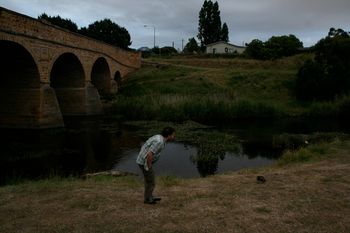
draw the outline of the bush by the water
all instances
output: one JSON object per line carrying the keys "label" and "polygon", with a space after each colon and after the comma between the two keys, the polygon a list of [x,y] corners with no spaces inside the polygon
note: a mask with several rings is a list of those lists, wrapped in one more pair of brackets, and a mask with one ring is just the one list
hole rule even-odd
{"label": "bush by the water", "polygon": [[304,101],[321,100],[332,100],[336,97],[342,96],[350,93],[350,34],[340,29],[331,28],[327,37],[319,41],[315,46],[315,59],[306,61],[304,65],[300,69],[297,76],[295,88],[296,97],[300,100]]}

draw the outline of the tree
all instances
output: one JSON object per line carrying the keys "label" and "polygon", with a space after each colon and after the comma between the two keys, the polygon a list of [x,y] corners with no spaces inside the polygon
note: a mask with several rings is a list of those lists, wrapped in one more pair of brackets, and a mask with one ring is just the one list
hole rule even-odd
{"label": "tree", "polygon": [[226,23],[224,23],[221,30],[221,36],[220,40],[223,41],[228,42],[229,40],[229,34],[228,27]]}
{"label": "tree", "polygon": [[130,35],[128,31],[123,27],[121,27],[117,24],[113,22],[109,19],[105,19],[100,21],[96,21],[88,26],[87,28],[81,28],[79,32],[84,35],[97,39],[118,47],[126,49],[131,45]]}
{"label": "tree", "polygon": [[261,60],[265,59],[265,49],[264,42],[261,41],[257,39],[254,39],[249,43],[245,45],[247,46],[244,53],[250,57],[253,58],[257,59],[261,59]]}
{"label": "tree", "polygon": [[161,48],[160,51],[161,55],[169,55],[176,54],[178,53],[176,49],[173,47],[169,46],[165,46]]}
{"label": "tree", "polygon": [[201,9],[199,13],[199,19],[198,34],[197,36],[200,41],[202,50],[206,45],[212,43],[217,42],[225,38],[225,41],[228,41],[228,28],[226,23],[224,22],[225,28],[221,28],[221,20],[219,6],[216,0],[215,4],[210,0],[205,0]]}
{"label": "tree", "polygon": [[244,53],[253,58],[265,60],[266,59],[275,59],[280,58],[286,56],[291,56],[297,53],[299,48],[302,48],[303,44],[298,38],[293,35],[285,36],[275,36],[271,37],[268,41],[264,42],[257,39],[253,40],[251,43],[247,44],[246,43],[247,47]]}
{"label": "tree", "polygon": [[197,43],[197,42],[194,37],[193,37],[189,39],[187,44],[185,46],[184,51],[185,53],[189,53],[198,52],[199,51],[199,47]]}
{"label": "tree", "polygon": [[300,100],[331,100],[338,96],[345,95],[350,93],[350,33],[340,29],[331,28],[327,37],[322,39],[314,46],[315,56],[314,60],[307,61],[300,69],[297,76],[295,88],[296,97]]}
{"label": "tree", "polygon": [[39,16],[38,17],[39,20],[45,20],[55,25],[69,30],[73,32],[78,32],[78,26],[73,22],[69,19],[64,19],[59,16],[60,15],[54,16],[49,16],[45,13],[44,13]]}
{"label": "tree", "polygon": [[302,42],[295,36],[294,35],[290,35],[288,36],[285,35],[281,36],[274,36],[269,39],[265,44],[268,53],[269,53],[267,57],[270,59],[276,59],[285,56],[291,56],[296,54],[299,48],[302,48],[303,46]]}
{"label": "tree", "polygon": [[219,6],[217,2],[217,0],[212,6],[212,16],[210,25],[211,37],[211,43],[215,42],[220,41],[221,37],[221,20]]}

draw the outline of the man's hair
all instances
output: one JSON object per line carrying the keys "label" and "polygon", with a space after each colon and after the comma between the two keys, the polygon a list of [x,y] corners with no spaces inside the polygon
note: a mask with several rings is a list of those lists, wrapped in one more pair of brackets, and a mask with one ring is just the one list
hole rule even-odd
{"label": "man's hair", "polygon": [[162,130],[161,134],[163,137],[167,137],[175,132],[175,129],[171,127],[166,127]]}

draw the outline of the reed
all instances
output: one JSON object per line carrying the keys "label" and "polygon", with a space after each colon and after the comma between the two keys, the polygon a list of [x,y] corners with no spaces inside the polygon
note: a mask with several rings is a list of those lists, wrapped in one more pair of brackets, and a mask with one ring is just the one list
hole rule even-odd
{"label": "reed", "polygon": [[152,120],[175,121],[195,120],[204,121],[231,120],[237,118],[247,118],[266,117],[270,118],[279,117],[285,114],[282,107],[276,104],[267,102],[250,100],[235,100],[226,95],[215,94],[207,95],[180,95],[175,94],[171,95],[147,95],[136,97],[124,97],[120,95],[113,104],[113,112],[118,112],[123,114],[127,119],[140,120]]}

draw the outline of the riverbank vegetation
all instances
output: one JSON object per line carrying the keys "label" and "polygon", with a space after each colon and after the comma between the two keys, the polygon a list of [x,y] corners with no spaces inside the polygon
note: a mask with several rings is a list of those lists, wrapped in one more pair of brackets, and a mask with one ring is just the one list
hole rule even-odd
{"label": "riverbank vegetation", "polygon": [[[345,233],[349,231],[350,199],[349,195],[350,187],[350,146],[349,141],[334,140],[334,141],[287,153],[281,158],[281,164],[258,169],[243,170],[209,177],[205,179],[181,179],[173,177],[157,177],[156,194],[163,198],[161,202],[153,206],[143,204],[143,183],[141,177],[117,177],[101,176],[84,180],[77,178],[53,178],[0,187],[0,232],[35,232],[39,233],[72,232],[226,232],[333,232]],[[259,175],[265,176],[266,183],[257,183],[255,178]],[[300,153],[304,159],[289,160],[295,156],[300,157]]]}
{"label": "riverbank vegetation", "polygon": [[[231,57],[195,55],[189,56],[152,57],[144,60],[142,68],[126,78],[124,83],[112,104],[112,112],[124,115],[127,119],[160,120],[178,121],[191,120],[204,122],[231,121],[238,118],[316,117],[339,118],[349,117],[350,96],[350,82],[348,69],[349,63],[350,34],[340,29],[331,28],[327,37],[321,40],[311,49],[306,52],[292,56],[296,52],[273,56],[268,60],[256,60],[241,56]],[[271,53],[282,49],[267,46],[270,50],[263,49],[259,52]],[[297,39],[293,37],[286,37],[280,41]],[[279,44],[270,42],[268,44]]]}
{"label": "riverbank vegetation", "polygon": [[175,121],[194,120],[203,122],[230,121],[239,118],[266,118],[297,117],[331,117],[335,118],[348,115],[349,97],[345,96],[332,101],[301,102],[296,99],[294,91],[298,70],[306,60],[314,58],[312,54],[303,54],[295,56],[271,61],[262,61],[238,58],[189,58],[175,57],[164,59],[153,58],[146,60],[143,68],[127,77],[112,103],[111,111],[115,114],[122,114],[126,119],[145,120],[160,120]]}

